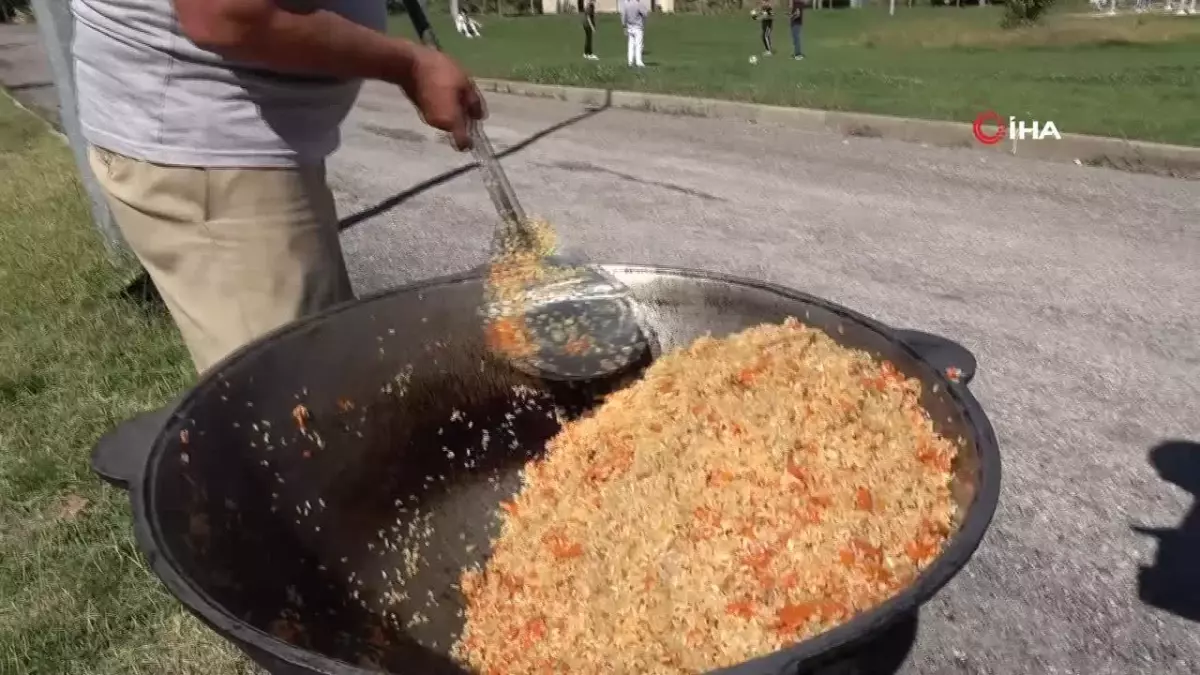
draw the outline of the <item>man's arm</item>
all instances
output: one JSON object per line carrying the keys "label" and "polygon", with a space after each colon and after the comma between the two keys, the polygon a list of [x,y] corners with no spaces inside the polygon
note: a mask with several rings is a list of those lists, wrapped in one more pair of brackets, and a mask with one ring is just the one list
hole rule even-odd
{"label": "man's arm", "polygon": [[298,11],[281,8],[275,0],[174,0],[181,28],[185,36],[201,47],[235,60],[280,71],[354,79],[378,79],[405,86],[411,84],[417,46],[409,41],[384,35],[324,9]]}
{"label": "man's arm", "polygon": [[230,59],[276,71],[354,79],[377,79],[397,84],[403,89],[428,125],[450,133],[458,149],[470,148],[468,121],[485,117],[483,101],[468,75],[450,58],[433,49],[403,39],[390,37],[323,9],[299,11],[280,7],[277,0],[173,0],[183,34],[198,45]]}

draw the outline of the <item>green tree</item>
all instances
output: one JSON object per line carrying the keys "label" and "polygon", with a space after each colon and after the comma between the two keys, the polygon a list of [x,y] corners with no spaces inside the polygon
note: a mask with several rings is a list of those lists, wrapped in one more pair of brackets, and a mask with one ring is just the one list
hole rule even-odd
{"label": "green tree", "polygon": [[1006,7],[1001,23],[1002,28],[1014,28],[1033,24],[1039,21],[1054,3],[1055,0],[1006,0]]}

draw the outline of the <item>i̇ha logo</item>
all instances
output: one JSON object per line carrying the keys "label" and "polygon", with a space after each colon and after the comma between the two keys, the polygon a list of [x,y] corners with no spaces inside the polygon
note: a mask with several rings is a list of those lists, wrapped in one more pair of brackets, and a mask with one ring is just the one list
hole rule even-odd
{"label": "i\u0307ha logo", "polygon": [[[1006,121],[1001,115],[993,111],[986,111],[977,116],[973,123],[973,134],[980,143],[987,145],[993,145],[998,143],[1006,137],[1018,140],[1041,140],[1049,138],[1061,141],[1061,136],[1054,122],[1049,120],[1045,122],[1018,120],[1013,116],[1009,116]],[[994,127],[994,131],[988,131],[984,125]]]}

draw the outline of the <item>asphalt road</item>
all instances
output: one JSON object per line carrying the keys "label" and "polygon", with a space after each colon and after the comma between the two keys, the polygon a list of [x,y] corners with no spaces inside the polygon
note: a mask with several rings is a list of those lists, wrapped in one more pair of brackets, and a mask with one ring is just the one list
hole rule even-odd
{"label": "asphalt road", "polygon": [[[1195,673],[1200,667],[1200,633],[1197,624],[1139,601],[1138,566],[1153,564],[1157,543],[1130,526],[1175,527],[1193,505],[1191,494],[1159,478],[1146,459],[1149,449],[1168,439],[1200,440],[1200,183],[1035,161],[721,121],[608,110],[586,117],[534,141],[504,160],[528,210],[556,222],[569,250],[594,260],[691,266],[768,280],[826,297],[893,324],[926,330],[957,340],[978,354],[981,369],[972,386],[991,417],[1005,454],[1003,494],[994,525],[971,564],[922,612],[917,643],[901,674],[1042,673],[1092,675]],[[331,161],[331,177],[344,217],[384,203],[399,203],[346,229],[344,242],[356,287],[364,292],[472,267],[483,261],[494,216],[477,175],[468,171],[427,188],[421,184],[469,163],[422,125],[405,100],[385,86],[369,86],[346,127],[343,149]],[[488,129],[499,148],[513,146],[585,112],[566,103],[491,96]]]}
{"label": "asphalt road", "polygon": [[58,95],[53,84],[51,70],[42,47],[36,25],[0,24],[0,84],[20,102],[56,124],[59,117],[59,106]]}

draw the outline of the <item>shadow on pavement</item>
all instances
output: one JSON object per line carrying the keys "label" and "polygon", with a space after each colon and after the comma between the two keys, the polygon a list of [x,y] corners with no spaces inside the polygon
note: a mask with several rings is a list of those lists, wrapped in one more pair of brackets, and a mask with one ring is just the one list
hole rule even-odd
{"label": "shadow on pavement", "polygon": [[1134,526],[1133,531],[1154,537],[1159,541],[1154,566],[1143,566],[1138,577],[1139,597],[1145,603],[1192,621],[1200,622],[1200,444],[1188,441],[1172,440],[1160,444],[1150,451],[1149,460],[1161,478],[1188,491],[1194,497],[1191,509],[1176,528],[1153,528]]}
{"label": "shadow on pavement", "polygon": [[[373,206],[341,219],[339,226],[339,231],[344,231],[363,221],[381,214],[428,190],[443,184],[477,168],[477,163],[472,162],[419,183]],[[503,158],[521,151],[540,140],[558,131],[583,121],[611,108],[611,91],[607,91],[605,103],[548,127],[497,153],[497,157]]]}
{"label": "shadow on pavement", "polygon": [[7,87],[9,92],[15,93],[32,89],[36,89],[52,87],[54,86],[54,82],[28,82],[12,85]]}

